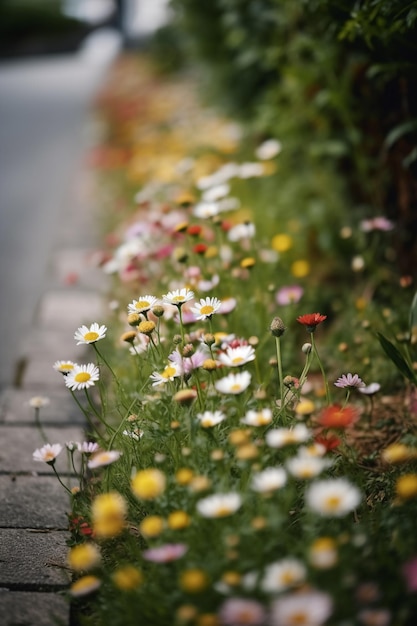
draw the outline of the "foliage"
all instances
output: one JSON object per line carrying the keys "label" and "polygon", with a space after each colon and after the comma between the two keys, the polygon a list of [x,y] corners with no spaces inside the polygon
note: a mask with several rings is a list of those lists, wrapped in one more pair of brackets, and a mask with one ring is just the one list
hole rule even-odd
{"label": "foliage", "polygon": [[[415,390],[397,371],[374,335],[379,332],[385,346],[406,345],[408,367],[414,372],[417,340],[407,332],[415,326],[416,304],[410,292],[413,282],[400,276],[388,248],[395,225],[382,216],[356,217],[332,162],[297,154],[289,141],[257,142],[232,121],[200,107],[194,96],[195,82],[186,75],[158,80],[145,59],[121,60],[98,104],[107,133],[91,159],[97,168],[101,218],[107,241],[101,260],[102,270],[113,277],[108,315],[75,333],[92,361],[86,371],[76,364],[62,377],[88,422],[89,447],[68,442],[66,454],[77,483],[71,491],[71,537],[69,560],[74,579],[69,592],[82,625],[226,626],[230,625],[287,626],[296,623],[361,626],[376,623],[412,626],[417,611],[415,578],[417,545],[414,528],[417,500],[417,450]],[[321,501],[310,490],[324,486],[340,490]],[[298,603],[291,617],[282,617],[282,602]],[[207,497],[226,495],[216,507]],[[56,470],[55,459],[44,458]],[[77,554],[76,547],[91,549]]]}

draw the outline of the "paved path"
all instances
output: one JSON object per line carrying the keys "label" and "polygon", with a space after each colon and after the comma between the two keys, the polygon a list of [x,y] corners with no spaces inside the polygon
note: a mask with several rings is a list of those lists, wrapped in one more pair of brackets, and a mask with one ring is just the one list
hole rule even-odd
{"label": "paved path", "polygon": [[[62,194],[54,210],[59,214],[68,216],[59,229],[45,224],[43,235],[44,246],[39,261],[40,267],[33,268],[36,276],[42,275],[36,300],[28,298],[28,327],[21,328],[18,347],[22,366],[15,384],[3,385],[0,396],[0,625],[5,626],[68,626],[72,623],[69,604],[65,597],[70,577],[66,567],[69,499],[48,465],[31,460],[33,451],[44,443],[34,418],[34,410],[27,404],[33,396],[47,396],[51,402],[39,413],[49,443],[84,440],[84,421],[62,379],[51,367],[58,358],[86,362],[83,348],[77,345],[72,335],[78,326],[105,319],[103,274],[92,263],[94,244],[94,206],[89,177],[81,160],[65,173],[70,181],[66,194]],[[58,458],[56,467],[68,474],[64,452]],[[28,237],[38,232],[39,226],[28,223]],[[80,276],[74,284],[65,280],[67,275]],[[59,160],[56,169],[49,176],[61,176]],[[10,309],[11,325],[14,313],[19,320],[18,313]],[[2,242],[9,238],[2,232]]]}

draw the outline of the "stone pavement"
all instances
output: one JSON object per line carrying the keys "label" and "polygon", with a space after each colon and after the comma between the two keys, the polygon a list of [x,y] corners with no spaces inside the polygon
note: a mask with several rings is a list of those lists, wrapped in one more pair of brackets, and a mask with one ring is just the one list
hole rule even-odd
{"label": "stone pavement", "polygon": [[[91,186],[82,166],[74,181],[74,197],[66,200],[71,203],[71,223],[63,225],[50,266],[49,288],[41,296],[34,326],[25,341],[15,386],[1,391],[0,402],[0,625],[5,626],[68,626],[74,624],[66,591],[71,578],[66,563],[67,552],[69,499],[67,493],[59,483],[49,465],[32,460],[33,451],[45,444],[35,421],[35,411],[28,403],[33,396],[49,397],[50,404],[40,410],[40,420],[48,442],[64,444],[68,441],[81,441],[85,440],[83,415],[65,386],[62,375],[53,370],[54,362],[61,359],[83,363],[92,360],[90,351],[86,356],[85,346],[77,346],[73,336],[79,325],[105,321],[107,310],[104,303],[105,281],[102,271],[95,266],[91,224],[93,219]],[[71,476],[66,465],[65,449],[58,458],[56,467],[62,471],[64,480],[71,486]]]}

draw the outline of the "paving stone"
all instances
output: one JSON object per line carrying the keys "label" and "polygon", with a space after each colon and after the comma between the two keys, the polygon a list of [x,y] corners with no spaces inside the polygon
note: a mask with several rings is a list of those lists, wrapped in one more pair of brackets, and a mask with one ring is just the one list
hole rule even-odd
{"label": "paving stone", "polygon": [[[1,425],[0,430],[0,473],[33,473],[41,475],[54,475],[52,468],[45,463],[34,461],[32,457],[34,451],[45,444],[38,429],[26,426],[11,426]],[[77,426],[60,428],[47,426],[43,429],[50,444],[59,443],[64,446],[67,441],[84,441],[86,437],[84,430]],[[67,454],[65,448],[57,458],[55,467],[59,473],[69,473]]]}
{"label": "paving stone", "polygon": [[73,336],[78,326],[73,328],[72,327],[65,330],[63,328],[55,329],[51,328],[47,329],[32,328],[30,333],[26,338],[20,350],[20,358],[24,358],[28,359],[42,356],[45,361],[49,359],[51,369],[55,361],[63,359],[75,361],[82,360],[84,356],[82,346],[77,346]]}
{"label": "paving stone", "polygon": [[70,610],[69,603],[63,596],[56,593],[12,592],[4,589],[0,589],[0,623],[4,626],[67,626],[70,622]]}
{"label": "paving stone", "polygon": [[21,590],[31,591],[46,590],[54,590],[67,587],[70,581],[70,574],[66,562],[68,551],[67,541],[70,534],[64,531],[52,530],[45,532],[27,529],[0,529],[0,587],[11,588],[17,587]]}
{"label": "paving stone", "polygon": [[41,301],[39,309],[39,322],[42,327],[55,329],[64,328],[72,328],[76,329],[83,324],[89,325],[94,322],[102,323],[108,312],[102,296],[96,293],[90,291],[76,290],[63,290],[49,291],[44,295]]}
{"label": "paving stone", "polygon": [[[0,484],[1,503],[0,512],[0,528],[35,528],[67,530],[68,526],[68,520],[66,512],[70,512],[70,499],[67,493],[59,483],[55,476],[20,476],[0,475]],[[75,478],[69,486],[76,486]]]}
{"label": "paving stone", "polygon": [[[15,424],[19,423],[31,425],[35,425],[35,409],[29,405],[29,401],[36,396],[45,397],[49,399],[49,404],[39,409],[39,419],[42,424],[75,424],[83,426],[85,422],[85,416],[72,396],[69,390],[65,387],[62,374],[52,373],[57,375],[58,381],[61,385],[60,391],[46,389],[41,386],[37,389],[20,389],[12,388],[4,390],[0,397],[0,423],[11,424]],[[86,404],[86,399],[81,396],[80,401],[84,407]]]}

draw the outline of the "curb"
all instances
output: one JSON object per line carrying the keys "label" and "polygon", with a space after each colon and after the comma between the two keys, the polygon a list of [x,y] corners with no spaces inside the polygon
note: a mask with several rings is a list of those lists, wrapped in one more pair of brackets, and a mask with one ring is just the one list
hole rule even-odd
{"label": "curb", "polygon": [[[55,250],[50,265],[50,288],[41,297],[33,329],[24,344],[24,352],[20,356],[15,386],[4,389],[0,395],[0,495],[2,503],[0,510],[0,623],[5,626],[66,626],[71,624],[71,608],[66,594],[71,577],[66,564],[67,554],[69,498],[49,466],[32,460],[32,452],[45,443],[35,420],[35,411],[28,403],[33,396],[47,397],[50,403],[39,410],[40,421],[48,442],[64,445],[66,441],[84,441],[85,421],[63,382],[61,375],[52,369],[54,362],[61,359],[84,362],[83,346],[77,346],[73,338],[75,330],[82,324],[89,324],[103,317],[105,276],[93,264],[93,248],[86,246],[85,232],[93,233],[95,228],[83,229],[87,218],[92,220],[91,194],[85,194],[89,174],[81,169],[74,191],[72,218],[74,224],[74,212],[82,221],[83,247],[62,247]],[[71,483],[71,472],[67,469],[65,450],[57,459],[56,468]],[[67,231],[63,239],[77,241]],[[67,276],[73,276],[72,281],[66,281]]]}

